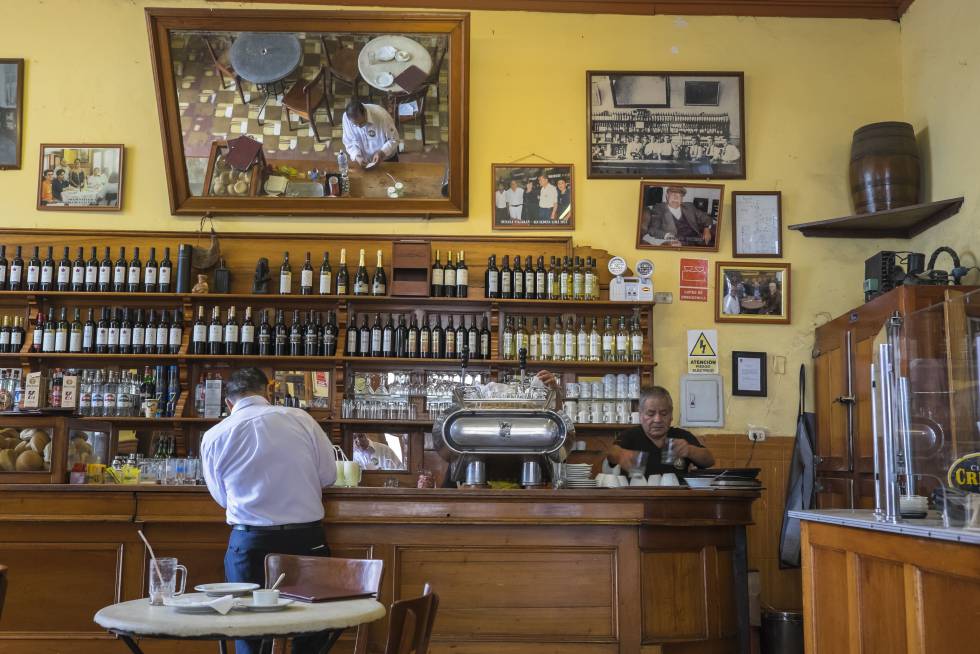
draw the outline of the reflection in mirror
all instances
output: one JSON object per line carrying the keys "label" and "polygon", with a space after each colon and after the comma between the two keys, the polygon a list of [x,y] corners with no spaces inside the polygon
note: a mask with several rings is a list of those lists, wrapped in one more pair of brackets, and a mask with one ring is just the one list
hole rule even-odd
{"label": "reflection in mirror", "polygon": [[[314,197],[339,196],[380,199],[415,198],[440,199],[449,191],[443,186],[449,167],[449,40],[446,34],[310,32],[258,32],[175,30],[169,31],[169,49],[190,195]],[[260,175],[243,174],[256,163]]]}
{"label": "reflection in mirror", "polygon": [[357,462],[363,470],[394,470],[407,471],[408,435],[403,433],[399,434],[391,433],[369,433],[358,432],[353,434],[353,460]]}

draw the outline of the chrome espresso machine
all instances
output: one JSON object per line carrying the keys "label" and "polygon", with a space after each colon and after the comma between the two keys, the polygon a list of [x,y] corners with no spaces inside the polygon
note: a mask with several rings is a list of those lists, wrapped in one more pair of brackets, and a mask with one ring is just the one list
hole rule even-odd
{"label": "chrome espresso machine", "polygon": [[574,424],[565,413],[551,409],[556,395],[554,391],[524,383],[522,374],[521,381],[509,384],[495,384],[490,397],[484,388],[459,385],[453,391],[453,404],[435,419],[432,432],[435,446],[442,457],[451,463],[447,475],[464,487],[487,487],[487,479],[502,480],[517,480],[524,489],[558,485],[557,472],[567,455],[564,443],[574,438]]}

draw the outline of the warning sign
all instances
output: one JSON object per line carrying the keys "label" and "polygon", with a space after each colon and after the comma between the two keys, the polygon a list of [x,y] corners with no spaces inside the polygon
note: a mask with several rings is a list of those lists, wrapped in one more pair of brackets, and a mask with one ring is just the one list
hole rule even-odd
{"label": "warning sign", "polygon": [[688,330],[687,346],[688,372],[692,374],[718,374],[719,370],[718,359],[718,351],[717,330]]}
{"label": "warning sign", "polygon": [[679,296],[681,301],[687,301],[708,302],[708,261],[704,259],[681,258],[680,262],[679,281]]}

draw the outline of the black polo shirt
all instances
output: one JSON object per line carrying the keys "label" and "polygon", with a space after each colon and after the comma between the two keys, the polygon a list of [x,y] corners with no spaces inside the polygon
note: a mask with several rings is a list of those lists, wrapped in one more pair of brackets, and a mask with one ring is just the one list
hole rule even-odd
{"label": "black polo shirt", "polygon": [[[637,426],[624,431],[619,434],[613,443],[623,449],[650,452],[646,468],[646,475],[670,473],[677,473],[679,479],[683,479],[683,473],[687,471],[692,463],[696,467],[702,467],[689,460],[687,465],[683,470],[679,470],[672,464],[661,464],[661,448],[657,447],[650,438],[646,435],[641,427]],[[670,438],[683,439],[693,446],[698,447],[704,447],[691,432],[677,427],[670,427],[666,436]]]}

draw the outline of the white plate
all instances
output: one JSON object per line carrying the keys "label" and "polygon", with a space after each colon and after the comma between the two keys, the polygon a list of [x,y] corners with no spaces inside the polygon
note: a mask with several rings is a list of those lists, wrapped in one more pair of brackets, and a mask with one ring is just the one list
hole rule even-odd
{"label": "white plate", "polygon": [[375,81],[377,86],[381,88],[386,88],[392,85],[394,78],[392,74],[388,72],[381,72],[377,77]]}
{"label": "white plate", "polygon": [[282,610],[294,603],[294,599],[284,598],[280,597],[277,605],[260,606],[254,604],[251,598],[237,600],[233,608],[237,610],[242,610],[256,612],[273,612]]}
{"label": "white plate", "polygon": [[689,477],[685,479],[688,486],[692,488],[710,488],[715,478],[709,477]]}
{"label": "white plate", "polygon": [[398,51],[394,58],[400,62],[408,62],[411,58],[411,54],[406,51]]}
{"label": "white plate", "polygon": [[260,584],[250,583],[211,583],[194,586],[194,590],[205,593],[210,597],[218,597],[229,594],[236,595],[241,595],[260,588]]}
{"label": "white plate", "polygon": [[378,60],[383,61],[390,61],[395,58],[398,52],[396,48],[390,45],[388,46],[384,46],[380,48],[376,51],[376,56]]}
{"label": "white plate", "polygon": [[164,606],[172,608],[179,613],[201,614],[210,613],[217,613],[214,608],[209,605],[212,600],[198,594],[197,595],[172,597],[163,599]]}

